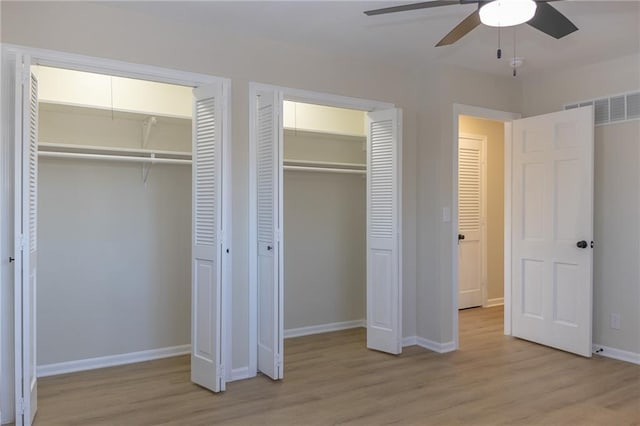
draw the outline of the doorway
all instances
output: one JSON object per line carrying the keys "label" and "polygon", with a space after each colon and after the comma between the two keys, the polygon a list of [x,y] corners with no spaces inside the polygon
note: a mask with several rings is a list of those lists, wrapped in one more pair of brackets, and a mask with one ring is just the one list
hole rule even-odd
{"label": "doorway", "polygon": [[504,274],[504,122],[484,119],[463,115],[459,115],[458,194],[458,287],[459,291],[458,306],[459,310],[468,309],[480,310],[503,305]]}
{"label": "doorway", "polygon": [[[589,357],[591,353],[592,311],[592,270],[593,254],[587,241],[593,234],[593,106],[519,119],[511,114],[474,107],[454,105],[454,185],[452,241],[458,241],[458,157],[459,115],[467,115],[503,121],[505,125],[505,157],[504,260],[504,333],[527,340]],[[456,347],[459,347],[458,336],[459,257],[456,243],[452,254],[453,298],[454,302],[453,331]]]}
{"label": "doorway", "polygon": [[454,161],[454,196],[452,202],[453,242],[452,253],[453,301],[453,331],[455,348],[459,348],[459,321],[460,309],[470,308],[479,309],[503,306],[504,334],[510,334],[510,253],[507,247],[511,237],[509,220],[510,210],[510,162],[504,160],[510,155],[511,133],[510,121],[520,118],[520,114],[506,112],[471,106],[455,104],[453,126],[455,138],[453,155]]}

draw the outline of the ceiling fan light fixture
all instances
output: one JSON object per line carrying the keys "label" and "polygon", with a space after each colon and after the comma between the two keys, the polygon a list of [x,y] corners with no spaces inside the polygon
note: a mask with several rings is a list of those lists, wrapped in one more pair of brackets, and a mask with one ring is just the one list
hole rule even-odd
{"label": "ceiling fan light fixture", "polygon": [[481,6],[479,13],[481,22],[486,25],[494,27],[506,27],[518,25],[529,21],[535,14],[537,6],[535,0],[494,0]]}

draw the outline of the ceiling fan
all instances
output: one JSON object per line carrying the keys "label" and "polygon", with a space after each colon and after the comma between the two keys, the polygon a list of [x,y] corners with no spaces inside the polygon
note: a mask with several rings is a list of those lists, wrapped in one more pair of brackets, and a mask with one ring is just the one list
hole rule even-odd
{"label": "ceiling fan", "polygon": [[495,0],[491,1],[475,0],[434,0],[365,11],[364,13],[369,16],[408,11],[427,8],[464,4],[477,4],[478,8],[460,23],[435,45],[436,47],[448,45],[455,43],[482,23],[499,28],[517,25],[525,22],[531,26],[557,39],[572,33],[578,29],[569,19],[548,3],[555,0]]}

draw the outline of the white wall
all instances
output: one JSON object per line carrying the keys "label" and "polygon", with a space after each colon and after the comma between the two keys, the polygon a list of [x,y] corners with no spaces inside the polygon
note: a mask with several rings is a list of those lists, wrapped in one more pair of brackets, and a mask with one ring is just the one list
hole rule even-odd
{"label": "white wall", "polygon": [[355,110],[289,101],[283,101],[283,125],[285,129],[305,130],[315,132],[327,132],[340,135],[365,136],[365,111]]}
{"label": "white wall", "polygon": [[[366,302],[366,183],[364,176],[316,172],[284,171],[284,274],[284,329],[291,329],[364,319]],[[364,137],[357,138],[297,131],[286,131],[284,142],[284,159],[357,163],[365,164]],[[364,115],[360,114],[359,122],[364,128]]]}
{"label": "white wall", "polygon": [[[640,257],[640,193],[640,120],[631,122],[605,125],[595,128],[595,200],[594,237],[596,244],[594,251],[594,343],[640,354],[640,271],[638,266]],[[524,81],[524,113],[528,116],[561,110],[564,104],[627,92],[640,90],[640,55],[633,55],[549,75],[541,75]],[[621,330],[612,330],[609,325],[609,317],[610,313],[619,313],[621,317]]]}

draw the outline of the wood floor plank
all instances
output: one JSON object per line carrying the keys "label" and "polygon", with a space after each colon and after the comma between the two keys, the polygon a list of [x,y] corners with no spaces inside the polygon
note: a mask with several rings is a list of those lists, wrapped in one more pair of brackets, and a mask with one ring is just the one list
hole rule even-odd
{"label": "wood floor plank", "polygon": [[405,348],[401,356],[393,356],[365,349],[365,330],[355,329],[290,339],[285,342],[285,380],[274,382],[262,376],[228,384],[226,392],[215,395],[189,382],[189,357],[185,356],[117,367],[45,378],[39,380],[39,408],[35,426],[114,426],[164,425],[168,426],[243,425],[367,425],[390,424],[413,425],[640,425],[640,366],[600,357],[587,359],[502,335],[503,312],[501,307],[465,310],[460,313],[460,350],[454,353],[438,354],[415,346]]}

